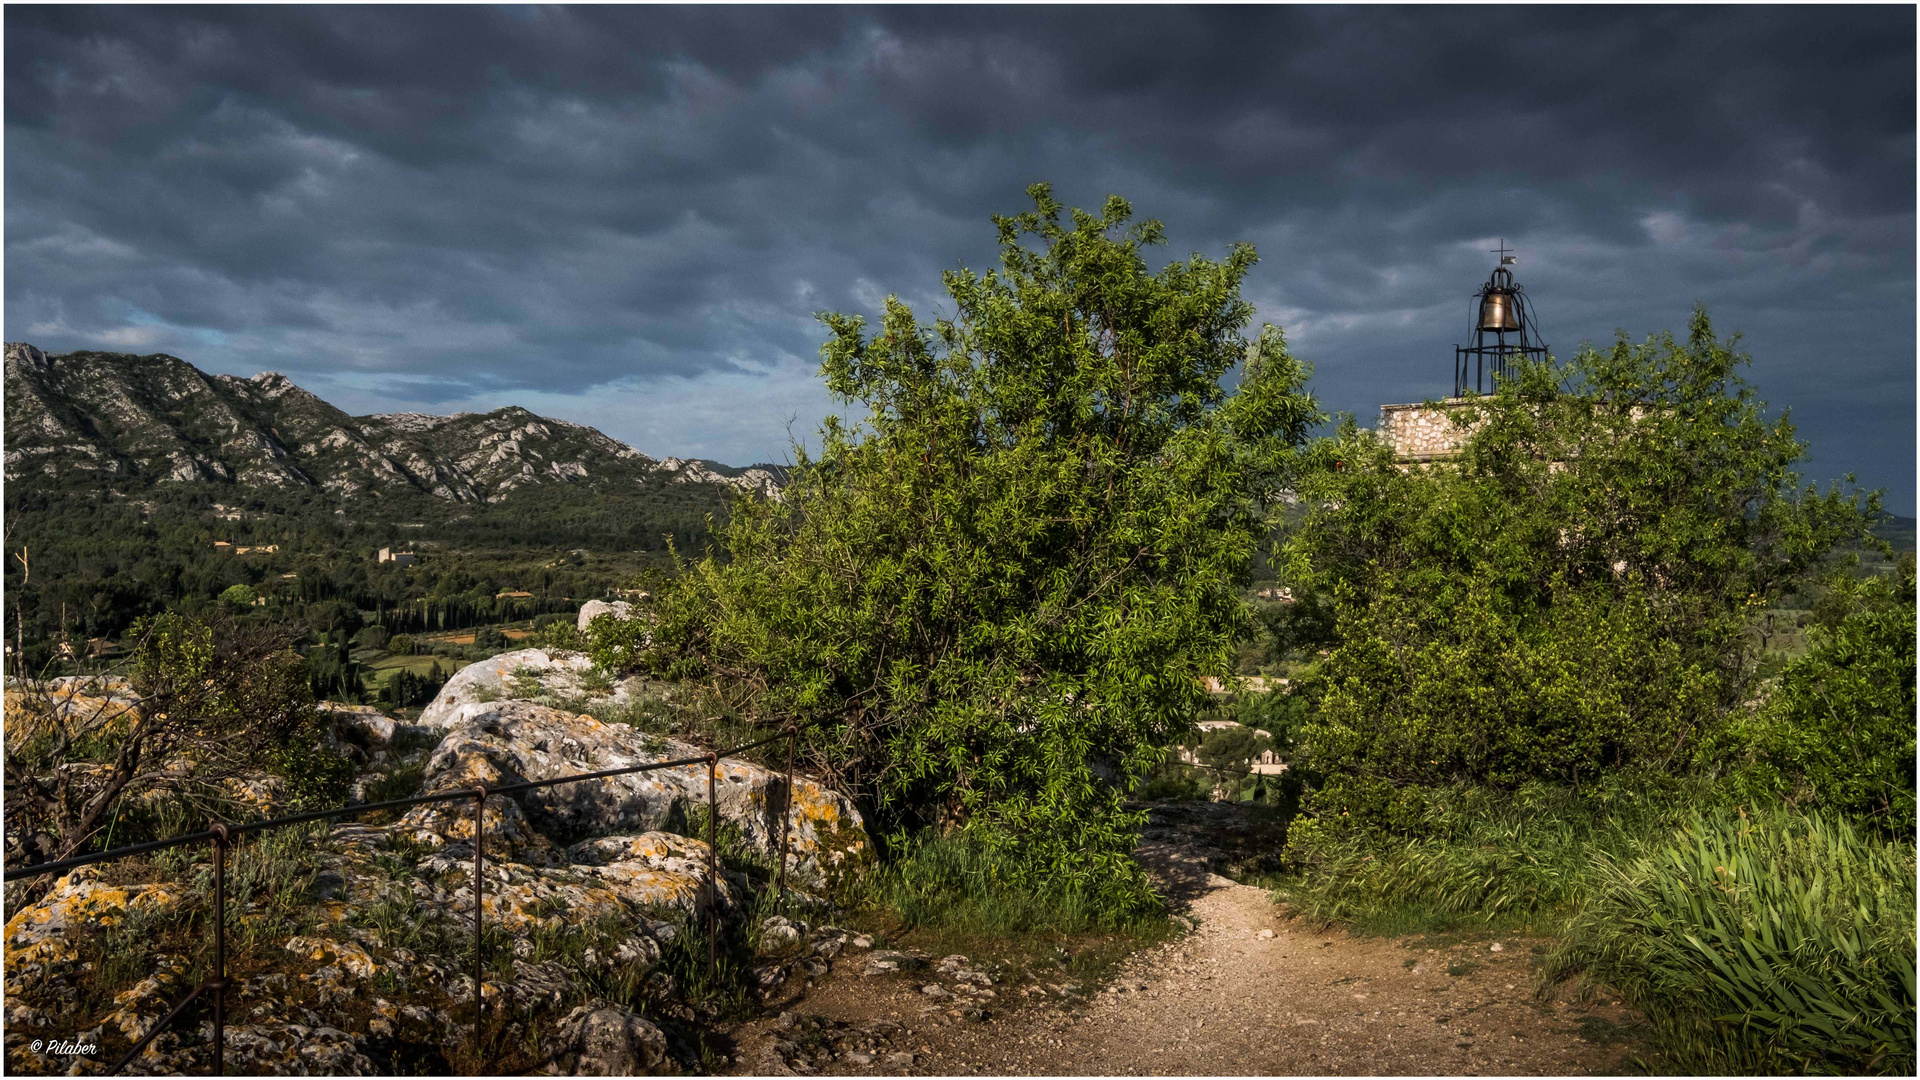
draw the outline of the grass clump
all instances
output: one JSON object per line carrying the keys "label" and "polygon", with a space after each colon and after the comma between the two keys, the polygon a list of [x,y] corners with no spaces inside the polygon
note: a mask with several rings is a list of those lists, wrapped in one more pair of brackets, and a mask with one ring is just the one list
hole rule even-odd
{"label": "grass clump", "polygon": [[1287,853],[1293,868],[1275,898],[1313,919],[1350,923],[1362,933],[1393,934],[1436,932],[1472,927],[1517,931],[1551,930],[1573,910],[1589,889],[1595,852],[1629,857],[1672,824],[1671,808],[1681,801],[1654,788],[1623,781],[1589,786],[1585,791],[1534,782],[1509,793],[1475,785],[1401,789],[1385,812],[1363,826],[1350,817],[1325,814],[1316,819],[1296,819],[1291,825]]}
{"label": "grass clump", "polygon": [[1754,814],[1717,812],[1693,816],[1664,843],[1627,859],[1602,854],[1594,860],[1591,898],[1568,923],[1568,940],[1549,958],[1549,976],[1578,975],[1613,986],[1649,1016],[1680,1069],[1708,1073],[1869,1073],[1912,1076],[1915,1066],[1915,861],[1911,844],[1872,837],[1840,818],[1771,808]]}
{"label": "grass clump", "polygon": [[1072,935],[1106,931],[1145,932],[1164,925],[1164,914],[1102,904],[1098,896],[1065,881],[1051,888],[1035,888],[1011,859],[957,834],[946,836],[923,836],[898,847],[894,858],[877,870],[869,883],[868,904],[889,910],[906,929],[924,928],[968,935],[1021,934]]}

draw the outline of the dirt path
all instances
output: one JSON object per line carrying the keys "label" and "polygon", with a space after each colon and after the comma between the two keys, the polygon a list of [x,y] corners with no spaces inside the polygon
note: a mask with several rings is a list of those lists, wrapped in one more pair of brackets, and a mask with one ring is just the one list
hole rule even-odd
{"label": "dirt path", "polygon": [[[1533,941],[1480,941],[1433,948],[1414,940],[1352,938],[1342,931],[1322,932],[1281,917],[1265,892],[1211,873],[1212,853],[1187,830],[1163,829],[1139,851],[1176,906],[1197,924],[1194,932],[1128,957],[1112,980],[1079,996],[1070,984],[1000,983],[984,1020],[947,1007],[921,987],[945,983],[932,968],[907,975],[862,976],[858,963],[844,963],[781,1022],[753,1025],[739,1033],[742,1071],[777,1071],[780,1064],[819,1073],[1129,1075],[1150,1074],[1574,1074],[1619,1072],[1636,1046],[1629,1036],[1638,1017],[1607,1002],[1539,1002],[1532,992]],[[813,1052],[772,1057],[766,1047],[811,1024]],[[870,1029],[891,1037],[878,1047],[862,1038]]]}

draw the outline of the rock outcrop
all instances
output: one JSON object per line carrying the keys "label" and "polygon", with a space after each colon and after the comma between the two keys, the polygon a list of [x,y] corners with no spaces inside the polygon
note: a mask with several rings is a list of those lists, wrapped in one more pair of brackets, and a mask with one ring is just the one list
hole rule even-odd
{"label": "rock outcrop", "polygon": [[[447,734],[426,764],[426,783],[430,789],[487,785],[492,787],[705,755],[703,747],[523,701],[464,704],[447,715]],[[553,786],[524,793],[516,797],[533,829],[550,834],[647,831],[690,820],[706,802],[707,768],[694,765]],[[848,798],[803,777],[796,777],[788,814],[788,871],[793,883],[805,888],[832,888],[865,865],[873,854],[859,813]],[[749,762],[724,759],[716,772],[715,800],[721,820],[736,827],[742,840],[770,859],[777,855],[786,778]]]}
{"label": "rock outcrop", "polygon": [[[250,836],[229,859],[229,938],[244,956],[228,993],[227,1066],[249,1073],[362,1075],[457,1071],[466,1054],[474,997],[471,926],[477,906],[490,936],[480,995],[500,1022],[526,1025],[505,1043],[531,1056],[512,1067],[571,1075],[627,1075],[685,1071],[661,1027],[689,1015],[663,960],[714,921],[724,933],[759,941],[748,985],[765,999],[796,979],[819,977],[849,941],[845,931],[777,918],[747,926],[750,883],[703,842],[708,773],[702,760],[693,765],[411,807],[402,815],[339,821],[322,837]],[[209,850],[196,846],[158,862],[85,866],[62,877],[39,897],[8,892],[16,907],[4,930],[8,1071],[97,1071],[97,1066],[32,1054],[31,1039],[72,1038],[115,1052],[141,1036],[201,979],[204,922],[182,923],[210,903]],[[585,660],[570,654],[521,649],[462,671],[435,703],[438,726],[408,727],[367,708],[332,708],[334,737],[364,768],[356,791],[385,776],[417,775],[422,793],[501,785],[706,755],[701,746],[509,695],[532,688],[547,696],[578,686]],[[716,771],[715,800],[723,835],[773,861],[786,808],[791,885],[829,892],[872,858],[860,815],[844,796],[799,777],[789,800],[784,776],[743,760],[722,759]],[[189,1019],[157,1037],[130,1072],[199,1073],[210,1068],[210,1024]],[[653,1021],[599,998],[608,973],[661,1008]],[[102,971],[117,972],[109,1008],[98,1004]],[[475,834],[484,836],[484,877],[474,880]],[[165,880],[120,885],[143,870]],[[261,813],[274,810],[275,793],[262,789]]]}
{"label": "rock outcrop", "polygon": [[418,724],[442,730],[456,722],[462,706],[481,705],[512,698],[530,699],[545,704],[582,708],[625,707],[634,700],[634,692],[642,680],[630,678],[607,683],[594,678],[592,661],[582,653],[532,648],[512,651],[469,665],[457,671],[423,711]]}
{"label": "rock outcrop", "polygon": [[577,629],[584,633],[594,619],[603,614],[612,615],[615,619],[624,621],[634,618],[634,609],[631,603],[624,601],[614,601],[590,600],[583,605],[577,616]]}
{"label": "rock outcrop", "polygon": [[574,1063],[569,1076],[617,1076],[654,1075],[670,1062],[665,1035],[651,1022],[627,1010],[596,1001],[577,1007],[564,1018],[556,1028],[557,1057],[570,1058]]}

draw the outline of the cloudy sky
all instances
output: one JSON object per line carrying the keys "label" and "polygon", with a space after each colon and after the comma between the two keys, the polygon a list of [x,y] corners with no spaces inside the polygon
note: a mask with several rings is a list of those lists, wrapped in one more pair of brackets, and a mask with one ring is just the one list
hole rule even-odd
{"label": "cloudy sky", "polygon": [[820,309],[872,312],[887,293],[941,311],[940,270],[994,262],[990,213],[1022,210],[1026,184],[1046,178],[1068,204],[1095,206],[1111,191],[1168,225],[1167,259],[1251,240],[1262,255],[1245,292],[1315,368],[1322,401],[1372,424],[1379,405],[1445,394],[1471,296],[1506,238],[1553,350],[1683,327],[1695,301],[1744,338],[1762,397],[1791,411],[1814,448],[1809,477],[1852,472],[1915,511],[1915,13],[1913,8],[744,8],[53,8],[5,9],[5,337],[42,346],[173,353],[215,372],[280,371],[353,412],[482,409],[512,403],[595,425],[651,454],[776,461],[832,407],[816,377]]}

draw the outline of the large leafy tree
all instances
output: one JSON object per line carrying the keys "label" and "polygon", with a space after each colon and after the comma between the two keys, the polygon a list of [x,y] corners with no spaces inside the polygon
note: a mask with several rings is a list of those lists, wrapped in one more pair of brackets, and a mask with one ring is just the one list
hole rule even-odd
{"label": "large leafy tree", "polygon": [[1697,311],[1685,343],[1666,336],[1583,351],[1564,365],[1526,365],[1494,393],[1459,408],[1454,419],[1472,432],[1456,461],[1403,467],[1384,444],[1351,426],[1315,447],[1316,468],[1303,488],[1310,516],[1287,543],[1288,571],[1326,614],[1329,654],[1320,666],[1320,709],[1300,739],[1325,786],[1311,806],[1379,821],[1409,788],[1464,782],[1510,788],[1532,779],[1570,783],[1629,766],[1676,773],[1753,689],[1750,619],[1800,582],[1842,541],[1860,537],[1878,498],[1801,487],[1792,467],[1805,451],[1786,416],[1772,417],[1738,373],[1747,359]]}
{"label": "large leafy tree", "polygon": [[876,335],[855,315],[825,314],[824,376],[838,400],[866,405],[865,422],[827,421],[819,460],[803,460],[781,502],[745,501],[724,531],[725,556],[695,562],[660,599],[645,661],[680,675],[703,675],[742,695],[761,718],[814,721],[814,760],[862,793],[895,830],[940,824],[1009,856],[1017,874],[1088,892],[1125,911],[1149,895],[1129,857],[1139,819],[1121,809],[1124,793],[1185,733],[1205,700],[1201,677],[1226,673],[1249,616],[1238,594],[1295,451],[1320,417],[1278,330],[1242,337],[1253,312],[1238,290],[1256,255],[1239,244],[1220,262],[1195,255],[1150,273],[1141,248],[1164,241],[1158,221],[1132,222],[1129,204],[1114,196],[1098,214],[1064,211],[1045,185],[1032,187],[1033,211],[997,218],[1002,268],[982,275],[961,268],[943,276],[955,313],[926,326],[892,297]]}

